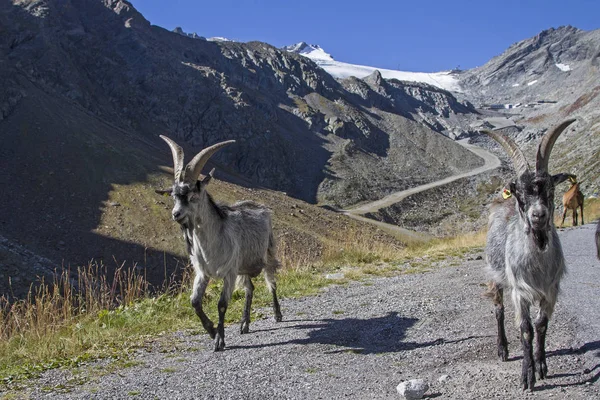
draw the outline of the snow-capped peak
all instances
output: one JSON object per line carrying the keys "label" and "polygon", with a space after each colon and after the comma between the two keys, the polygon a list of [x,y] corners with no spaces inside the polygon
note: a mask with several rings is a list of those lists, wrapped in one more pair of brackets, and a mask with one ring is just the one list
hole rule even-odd
{"label": "snow-capped peak", "polygon": [[288,46],[283,47],[282,50],[299,54],[310,58],[314,60],[321,60],[332,61],[334,60],[332,56],[324,51],[319,45],[312,45],[305,42],[301,42],[296,44]]}
{"label": "snow-capped peak", "polygon": [[311,45],[304,42],[301,42],[293,45],[282,47],[282,50],[296,53],[311,59],[328,73],[336,78],[346,78],[350,76],[354,76],[361,79],[378,71],[384,79],[395,79],[409,81],[423,82],[446,90],[458,92],[461,90],[456,76],[450,71],[445,71],[434,73],[408,72],[377,68],[369,66],[357,65],[336,61],[318,45]]}
{"label": "snow-capped peak", "polygon": [[218,42],[234,42],[236,41],[228,38],[222,37],[211,37],[206,39],[209,41]]}

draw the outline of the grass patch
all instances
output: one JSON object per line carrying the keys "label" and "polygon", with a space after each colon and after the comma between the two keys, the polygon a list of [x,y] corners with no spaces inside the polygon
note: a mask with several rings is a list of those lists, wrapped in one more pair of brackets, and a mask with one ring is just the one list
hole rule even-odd
{"label": "grass patch", "polygon": [[[92,275],[99,270],[81,271],[82,283],[77,287],[86,288],[78,291],[65,274],[51,284],[42,284],[31,294],[29,299],[13,303],[3,300],[0,306],[0,379],[7,385],[25,378],[34,377],[45,370],[63,367],[75,367],[89,360],[111,357],[122,361],[118,364],[123,367],[135,366],[135,361],[127,361],[128,354],[140,347],[144,347],[148,339],[171,331],[199,329],[199,321],[189,303],[190,279],[186,278],[181,285],[172,285],[161,294],[152,294],[144,284],[142,278],[133,270],[123,271],[114,278],[115,284],[109,285],[107,280]],[[314,294],[327,283],[318,269],[286,269],[279,274],[278,292],[281,297],[295,297]],[[209,284],[205,298],[206,312],[215,321],[218,316],[216,306],[221,289],[221,282]],[[253,309],[271,305],[271,296],[262,279],[256,279]],[[237,322],[241,318],[243,303],[243,291],[239,290],[234,293],[227,315],[226,322]]]}

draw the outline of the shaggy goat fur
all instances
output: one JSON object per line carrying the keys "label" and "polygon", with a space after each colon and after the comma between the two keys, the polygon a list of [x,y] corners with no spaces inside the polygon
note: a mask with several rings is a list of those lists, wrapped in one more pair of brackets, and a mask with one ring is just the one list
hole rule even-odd
{"label": "shaggy goat fur", "polygon": [[[240,332],[245,334],[249,331],[250,311],[254,288],[251,278],[256,277],[262,271],[272,295],[276,322],[282,321],[282,317],[276,293],[275,273],[280,264],[277,259],[271,219],[271,211],[264,206],[250,201],[241,201],[230,206],[216,203],[205,189],[212,176],[212,171],[208,176],[198,180],[199,172],[208,159],[217,149],[231,142],[225,142],[214,145],[202,151],[183,169],[183,150],[168,138],[161,136],[172,149],[175,166],[175,183],[171,189],[160,191],[170,193],[174,200],[173,219],[180,224],[187,248],[195,273],[191,302],[203,326],[215,341],[214,351],[223,350],[225,346],[224,333],[224,318],[237,278],[245,287],[246,294]],[[203,311],[202,300],[210,278],[224,279],[223,289],[218,304],[219,321],[216,330],[213,323]]]}
{"label": "shaggy goat fur", "polygon": [[[561,280],[566,270],[562,249],[553,221],[554,203],[554,185],[566,179],[566,173],[552,176],[547,173],[549,155],[557,137],[573,120],[564,122],[544,136],[538,150],[535,172],[530,171],[527,161],[512,139],[498,132],[486,132],[502,145],[511,157],[517,173],[517,179],[510,184],[511,199],[493,203],[490,213],[486,250],[487,262],[492,278],[488,295],[494,300],[498,331],[497,347],[499,356],[504,362],[509,358],[504,323],[504,288],[511,288],[516,317],[520,327],[523,356],[521,383],[524,389],[533,389],[537,372],[540,379],[544,379],[547,374],[545,347],[546,330],[557,300]],[[530,306],[537,306],[539,311],[533,325],[530,314]],[[537,347],[534,356],[533,349],[534,327]]]}

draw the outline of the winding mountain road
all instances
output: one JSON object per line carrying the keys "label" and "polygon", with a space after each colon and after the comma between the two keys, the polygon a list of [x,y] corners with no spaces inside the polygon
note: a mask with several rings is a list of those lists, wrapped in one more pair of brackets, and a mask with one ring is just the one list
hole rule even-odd
{"label": "winding mountain road", "polygon": [[501,164],[500,160],[494,155],[485,150],[480,147],[466,143],[468,139],[464,139],[457,142],[484,160],[484,165],[470,171],[450,176],[443,179],[390,194],[378,200],[364,204],[357,205],[342,211],[347,215],[362,215],[368,213],[376,212],[380,209],[390,206],[402,200],[411,195],[453,182],[459,179],[480,174],[499,167]]}
{"label": "winding mountain road", "polygon": [[457,142],[484,160],[483,165],[470,171],[450,176],[440,180],[408,189],[392,193],[378,200],[353,206],[341,211],[346,215],[354,219],[373,224],[383,230],[393,234],[400,235],[404,241],[424,241],[428,240],[432,237],[426,234],[409,230],[396,225],[387,223],[364,217],[364,214],[376,212],[381,209],[392,205],[402,200],[411,195],[450,183],[462,178],[477,175],[498,168],[501,164],[499,158],[480,147],[473,145],[467,144],[468,139],[464,139]]}

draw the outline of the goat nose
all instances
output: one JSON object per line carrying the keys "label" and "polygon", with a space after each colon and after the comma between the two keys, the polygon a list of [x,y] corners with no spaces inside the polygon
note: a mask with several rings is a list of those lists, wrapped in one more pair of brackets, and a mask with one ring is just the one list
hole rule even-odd
{"label": "goat nose", "polygon": [[178,220],[180,217],[181,216],[181,212],[179,211],[173,211],[172,215],[174,220]]}
{"label": "goat nose", "polygon": [[536,210],[532,212],[532,217],[535,219],[541,219],[545,218],[546,214],[545,210]]}

